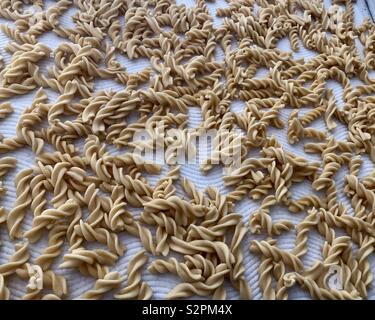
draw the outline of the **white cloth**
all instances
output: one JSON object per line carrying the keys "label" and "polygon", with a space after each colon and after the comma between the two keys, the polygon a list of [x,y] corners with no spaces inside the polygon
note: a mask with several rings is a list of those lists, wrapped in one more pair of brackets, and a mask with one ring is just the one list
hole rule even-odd
{"label": "white cloth", "polygon": [[[10,211],[15,201],[15,194],[14,177],[19,170],[32,166],[34,155],[28,147],[8,154],[17,158],[17,168],[9,173],[4,182],[8,191],[5,197],[0,200],[0,204]],[[222,168],[216,167],[204,176],[200,173],[198,165],[184,165],[181,169],[182,175],[194,182],[199,189],[204,190],[208,185],[216,186],[221,192],[225,193],[229,190],[224,186],[222,178]],[[263,237],[248,235],[242,246],[245,256],[244,263],[246,270],[246,278],[252,290],[252,296],[256,299],[261,299],[262,295],[259,288],[257,271],[259,264],[259,257],[249,252],[249,243],[251,239],[262,239]],[[83,276],[76,271],[71,269],[60,270],[56,267],[61,263],[62,255],[54,265],[54,270],[66,277],[70,293],[68,298],[73,299],[78,297],[93,286],[94,280]],[[10,99],[15,111],[12,115],[4,120],[0,120],[0,132],[6,137],[14,136],[17,121],[24,108],[31,104],[36,90],[27,94]],[[161,275],[153,275],[144,270],[144,279],[152,288],[154,293],[153,298],[162,299],[181,280],[177,277],[169,274]],[[137,238],[121,233],[120,238],[127,246],[127,250],[124,256],[120,258],[113,269],[119,271],[122,277],[126,274],[126,270],[129,259],[143,247]],[[280,130],[273,128],[268,128],[268,135],[273,134],[286,150],[314,161],[321,161],[318,155],[306,154],[303,150],[303,142],[292,146],[288,144],[286,130]],[[321,260],[321,247],[324,239],[316,232],[312,232],[309,238],[308,251],[302,261],[309,267],[317,260]],[[3,225],[0,229],[0,264],[5,263],[14,251],[14,242],[9,240],[6,230]],[[235,211],[243,215],[243,219],[247,224],[251,214],[259,207],[259,202],[246,199],[236,205]],[[276,220],[285,219],[297,223],[305,218],[305,213],[297,214],[290,214],[286,208],[274,207],[271,211],[272,218]],[[139,71],[150,65],[146,59],[139,59],[131,61],[123,56],[118,55],[119,61],[124,64],[130,73]],[[27,284],[16,277],[12,277],[8,283],[11,293],[11,298],[16,299],[22,297]],[[39,41],[53,49],[66,40],[58,37],[51,31],[39,37]],[[339,199],[350,209],[350,201],[342,193],[344,177],[347,171],[345,167],[339,171],[335,178],[339,194]],[[295,232],[288,232],[278,237],[278,245],[284,249],[290,249],[294,247]],[[310,183],[305,182],[292,187],[293,198],[297,199],[312,192]],[[365,17],[369,16],[364,0],[358,0],[355,6],[356,24],[361,23]],[[113,81],[107,80],[96,80],[96,90],[105,89],[121,90],[123,86]],[[213,3],[207,3],[211,14],[214,18],[214,23],[216,27],[222,23],[222,19],[215,16],[215,8],[229,5],[223,0],[218,0]],[[189,115],[189,127],[197,127],[201,119],[200,108],[191,108]],[[46,238],[30,246],[32,259],[36,258],[47,245]],[[334,92],[340,107],[342,105],[342,86],[331,80],[328,85]],[[0,32],[0,53],[8,64],[11,56],[5,52],[4,47],[9,40],[4,34]],[[290,299],[309,299],[309,294],[296,287],[290,291]],[[70,16],[76,11],[73,7],[63,14],[60,20],[64,26],[74,26]],[[304,49],[301,44],[301,49],[294,57],[308,60],[317,53]],[[340,125],[334,131],[335,138],[343,141],[347,135],[347,127]],[[368,174],[373,168],[372,162],[365,156],[360,176]],[[238,294],[228,283],[227,299],[238,299]],[[233,102],[231,110],[235,112],[241,112],[244,102]],[[280,49],[289,50],[289,42],[286,38],[279,42]],[[30,212],[25,219],[24,228],[30,228],[32,219]],[[291,109],[281,110],[282,118],[286,123]],[[50,99],[54,102],[58,95],[51,90],[47,90]],[[312,125],[325,131],[325,126],[322,121],[318,121]],[[190,6],[194,5],[194,0],[180,1],[176,1]],[[375,289],[370,289],[368,298],[375,298]],[[159,177],[155,176],[149,176],[150,181],[153,185]],[[375,270],[375,262],[372,254],[370,259],[373,272]],[[267,70],[261,69],[257,76],[262,77]],[[217,52],[217,59],[223,59],[223,52]],[[47,65],[53,65],[52,59],[43,65],[43,71]],[[353,78],[352,84],[357,86],[361,82]],[[141,210],[133,210],[134,214],[139,215]],[[177,194],[182,195],[182,191],[179,186]],[[301,108],[301,114],[309,108]],[[7,22],[1,18],[0,22]],[[52,0],[46,3],[53,4]],[[111,298],[110,294],[105,298]],[[324,1],[329,5],[329,1]]]}

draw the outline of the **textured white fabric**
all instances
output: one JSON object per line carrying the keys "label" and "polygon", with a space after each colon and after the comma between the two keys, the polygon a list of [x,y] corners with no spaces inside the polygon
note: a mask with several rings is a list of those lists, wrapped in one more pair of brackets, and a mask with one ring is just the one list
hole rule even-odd
{"label": "textured white fabric", "polygon": [[[184,165],[181,169],[182,175],[194,182],[199,189],[203,190],[210,185],[215,186],[224,194],[229,190],[224,186],[222,178],[223,174],[222,168],[216,167],[204,176],[200,173],[198,165]],[[19,170],[32,166],[34,155],[29,148],[7,154],[17,158],[17,168],[8,174],[4,183],[8,191],[5,197],[0,200],[0,204],[7,209],[11,209],[15,201],[15,194],[14,177]],[[250,253],[248,249],[250,240],[264,238],[258,236],[248,235],[242,246],[245,256],[244,262],[246,270],[246,276],[252,291],[252,296],[256,299],[261,299],[261,293],[259,288],[257,271],[259,263],[259,257]],[[14,136],[17,121],[24,108],[31,104],[36,90],[27,94],[10,99],[15,111],[12,115],[4,120],[0,120],[0,132],[6,137]],[[61,257],[54,265],[54,270],[66,277],[70,293],[68,298],[72,299],[77,298],[92,287],[94,280],[86,277],[71,269],[62,270],[56,268],[61,262]],[[145,271],[144,280],[149,283],[153,290],[155,299],[162,299],[181,280],[177,277],[172,275],[153,275]],[[122,233],[119,238],[128,246],[125,254],[116,264],[113,269],[119,271],[122,277],[126,274],[126,269],[130,258],[143,247],[137,238]],[[288,144],[286,130],[280,130],[273,128],[269,128],[267,133],[275,135],[286,150],[314,161],[320,161],[319,156],[307,154],[303,151],[303,142],[292,146]],[[309,251],[302,261],[308,266],[312,265],[315,260],[321,260],[321,247],[323,240],[318,233],[312,232],[308,244]],[[5,263],[14,251],[14,243],[9,240],[6,229],[0,226],[0,264]],[[236,205],[235,211],[243,215],[243,220],[247,223],[251,214],[259,207],[259,202],[246,199]],[[127,69],[130,74],[139,71],[150,65],[147,59],[139,59],[131,61],[122,55],[118,55],[118,59]],[[285,208],[275,207],[270,211],[274,220],[288,219],[295,224],[304,219],[305,213],[291,215]],[[26,283],[13,276],[8,283],[13,299],[21,298],[25,290]],[[66,40],[58,37],[51,31],[39,37],[39,41],[53,49]],[[342,168],[335,177],[339,193],[339,199],[350,209],[350,200],[342,194],[343,180],[347,170]],[[294,248],[295,232],[289,232],[279,237],[278,245],[285,250]],[[356,19],[356,24],[361,23],[365,17],[369,16],[364,0],[358,0],[355,5]],[[107,80],[97,80],[95,84],[96,90],[105,89],[122,90],[123,86],[113,81]],[[295,199],[312,192],[310,184],[305,182],[291,188]],[[223,19],[215,17],[216,7],[228,6],[224,0],[218,0],[214,3],[208,2],[210,13],[214,18],[214,25],[219,26]],[[192,107],[189,113],[189,127],[196,128],[201,120],[200,109]],[[36,244],[30,246],[32,259],[38,256],[46,245],[46,238]],[[329,81],[328,86],[333,89],[339,105],[342,106],[342,87],[333,81]],[[11,57],[5,52],[4,47],[9,40],[4,34],[0,33],[0,53],[8,64]],[[290,293],[290,299],[308,299],[310,295],[298,288],[293,288]],[[59,19],[64,26],[74,26],[70,16],[76,11],[72,7]],[[347,135],[347,128],[339,124],[334,131],[335,138],[343,141]],[[304,49],[301,44],[301,50],[295,54],[296,58],[304,58],[308,60],[314,56],[316,52]],[[363,157],[365,161],[360,173],[361,176],[368,174],[373,168],[373,164],[367,157]],[[231,105],[231,110],[235,112],[242,112],[244,102],[237,101]],[[227,299],[237,299],[238,295],[228,282]],[[279,42],[279,47],[284,50],[289,50],[289,42],[286,38]],[[31,213],[25,218],[24,229],[31,227]],[[291,109],[281,110],[283,120],[287,121]],[[325,130],[325,123],[317,121],[312,125],[319,129]],[[54,101],[59,96],[54,92],[47,90],[50,100]],[[180,1],[176,2],[190,6],[194,5],[194,0]],[[150,184],[155,184],[159,177],[149,175]],[[262,77],[268,70],[260,70],[256,77]],[[218,51],[216,59],[223,59],[223,52]],[[52,59],[42,66],[42,70],[53,63]],[[370,289],[369,298],[375,298],[375,291]],[[372,270],[375,271],[375,259],[371,257]],[[355,79],[351,82],[356,86],[361,82]],[[132,210],[133,214],[139,215],[141,210]],[[178,195],[183,195],[182,189],[178,186]],[[309,109],[301,108],[300,114]],[[1,24],[7,21],[0,19]],[[328,6],[331,1],[325,1]],[[105,298],[112,298],[109,294]],[[51,0],[48,5],[54,4]]]}

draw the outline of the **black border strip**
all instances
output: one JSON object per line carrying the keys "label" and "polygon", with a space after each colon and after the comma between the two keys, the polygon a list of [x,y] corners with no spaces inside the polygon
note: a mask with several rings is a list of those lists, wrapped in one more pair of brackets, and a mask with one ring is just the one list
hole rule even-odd
{"label": "black border strip", "polygon": [[[104,320],[130,320],[177,319],[199,319],[203,320],[212,319],[239,319],[254,320],[285,319],[290,320],[295,319],[302,320],[310,318],[314,320],[341,320],[351,314],[351,319],[369,319],[368,315],[374,310],[375,303],[370,301],[319,301],[315,300],[261,301],[228,300],[224,301],[180,300],[123,301],[115,300],[86,301],[80,300],[58,301],[14,301],[0,301],[0,317],[5,320],[13,318],[18,319],[20,314],[24,312],[28,315],[25,319],[32,318],[41,319],[45,318],[50,320],[55,318],[73,320],[78,319],[89,319],[96,318]],[[169,314],[148,314],[144,313],[145,308],[149,310],[150,306],[163,310],[168,307],[176,307],[173,317]],[[207,306],[203,310],[208,310],[210,306],[222,311],[215,314],[206,312],[194,313],[195,310],[202,311],[202,306]],[[226,306],[231,306],[229,314]],[[13,317],[7,317],[8,311]],[[193,313],[186,312],[191,309]]]}

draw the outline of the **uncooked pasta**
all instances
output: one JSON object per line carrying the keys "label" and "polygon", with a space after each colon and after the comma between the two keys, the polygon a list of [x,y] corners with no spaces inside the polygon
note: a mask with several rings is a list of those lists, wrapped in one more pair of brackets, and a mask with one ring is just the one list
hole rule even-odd
{"label": "uncooked pasta", "polygon": [[[322,0],[229,0],[225,2],[197,0],[185,4],[174,0],[87,0],[1,1],[1,35],[9,39],[0,56],[0,132],[0,229],[6,238],[0,245],[8,247],[0,255],[0,299],[50,300],[73,299],[182,299],[199,296],[216,299],[288,299],[295,290],[314,299],[372,299],[373,268],[371,260],[375,247],[375,170],[368,165],[375,162],[375,24],[368,18],[358,22],[356,14],[361,6],[354,0],[334,1],[330,4]],[[159,279],[170,279],[168,291],[161,297],[157,284]],[[50,37],[60,40],[54,46],[47,41]],[[75,278],[82,286],[74,291]],[[20,291],[18,277],[25,286]]]}

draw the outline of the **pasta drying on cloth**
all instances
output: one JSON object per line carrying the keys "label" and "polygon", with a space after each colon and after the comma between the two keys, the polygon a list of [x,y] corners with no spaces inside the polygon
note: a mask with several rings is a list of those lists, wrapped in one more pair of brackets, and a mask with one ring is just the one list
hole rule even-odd
{"label": "pasta drying on cloth", "polygon": [[[19,114],[14,136],[0,135],[0,197],[14,196],[12,208],[0,206],[0,227],[15,252],[8,256],[0,250],[0,299],[151,299],[156,293],[150,278],[170,274],[178,281],[165,298],[174,299],[198,296],[226,300],[229,286],[242,299],[254,298],[254,287],[258,287],[263,299],[289,299],[292,287],[298,287],[315,299],[366,299],[373,278],[370,258],[375,248],[375,171],[361,175],[365,158],[375,162],[375,80],[371,75],[375,68],[375,25],[367,18],[358,24],[355,20],[356,0],[333,0],[329,6],[322,0],[229,0],[213,13],[210,1],[196,0],[191,7],[172,0],[59,0],[48,5],[44,0],[18,1],[4,0],[0,5],[1,29],[10,41],[2,47],[0,63],[0,122],[5,125],[15,113]],[[210,186],[203,190],[183,173],[184,165],[175,161],[179,151],[187,147],[197,153],[192,139],[204,131],[216,130],[212,152],[199,167],[203,176],[218,167],[225,169],[221,181],[224,188]],[[322,238],[321,259],[309,264],[305,260],[310,237],[315,231]],[[65,272],[75,272],[79,277],[92,279],[92,286],[76,298],[71,293],[71,279]],[[162,164],[139,155],[138,151],[151,149],[154,145],[165,148]],[[190,136],[189,111],[199,107],[201,120],[196,133]],[[132,73],[121,62],[125,58],[133,61],[148,60],[149,66]],[[247,255],[256,257],[257,282],[249,282]],[[246,220],[239,211],[240,202],[252,200],[257,206]],[[100,90],[96,86],[101,79],[116,82],[122,89]],[[20,169],[17,151],[29,149],[28,167]],[[123,235],[138,239],[143,249],[130,254],[130,242],[124,241]],[[53,48],[40,40],[44,34],[53,34],[62,41]],[[19,112],[16,99],[26,94],[33,95],[33,101]],[[312,187],[309,194],[296,196],[292,189],[302,182]],[[343,87],[342,104],[328,84],[333,80]],[[281,247],[279,237],[294,234],[293,248]],[[16,277],[25,284],[23,296],[13,291],[12,283]],[[281,207],[289,211],[291,218],[275,219],[273,212]],[[296,58],[303,47],[315,52],[313,58]],[[4,183],[14,173],[15,193],[7,191]],[[72,8],[76,10],[70,18],[74,27],[69,27],[61,21]],[[125,269],[117,263],[128,253],[131,257]],[[174,129],[181,134],[175,140],[163,133]],[[274,135],[275,130],[284,130],[286,144]],[[338,137],[334,132],[339,127],[346,127],[347,135]],[[290,50],[282,50],[277,45],[285,39],[290,45]],[[336,286],[326,277],[338,270]],[[305,156],[292,152],[290,146],[300,146]],[[233,104],[239,101],[245,106],[240,112],[234,110]],[[150,137],[146,140],[134,139],[142,131]],[[340,171],[346,168],[348,173],[338,182]],[[348,198],[346,204],[339,199],[339,191]],[[32,250],[37,243],[44,243],[42,250]],[[214,23],[214,15],[221,20],[221,24]],[[151,183],[150,176],[157,177],[156,183]],[[318,119],[325,125],[316,126]],[[262,77],[257,73],[266,70]]]}

